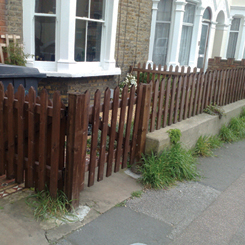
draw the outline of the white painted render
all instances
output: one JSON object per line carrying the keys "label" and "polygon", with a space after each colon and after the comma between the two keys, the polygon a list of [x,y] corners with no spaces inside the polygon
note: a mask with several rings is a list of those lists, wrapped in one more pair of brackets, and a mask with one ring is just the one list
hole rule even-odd
{"label": "white painted render", "polygon": [[[203,14],[206,8],[209,8],[211,15],[211,20],[209,23],[209,27],[208,44],[206,49],[205,64],[205,68],[207,68],[208,59],[216,56],[220,56],[223,58],[227,58],[227,51],[231,29],[231,23],[233,18],[240,18],[240,24],[235,51],[234,58],[240,60],[244,57],[245,41],[245,0],[172,0],[172,13],[167,57],[166,64],[175,66],[180,65],[178,58],[180,50],[180,39],[182,31],[182,26],[185,9],[185,5],[188,3],[195,3],[195,18],[192,32],[190,53],[189,54],[189,60],[188,65],[196,68],[198,59],[199,47],[201,36],[203,20]],[[148,63],[153,64],[153,54],[156,25],[157,5],[161,0],[152,0],[153,4],[152,11],[152,28],[149,47]]]}

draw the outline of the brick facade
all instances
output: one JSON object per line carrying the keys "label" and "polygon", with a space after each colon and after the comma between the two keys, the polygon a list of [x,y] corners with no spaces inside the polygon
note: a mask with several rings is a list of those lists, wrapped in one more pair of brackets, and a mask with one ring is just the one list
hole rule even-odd
{"label": "brick facade", "polygon": [[5,4],[6,12],[6,18],[7,32],[8,34],[12,34],[19,35],[21,38],[22,41],[23,35],[23,23],[22,21],[23,17],[22,5],[22,1],[20,0],[5,0],[6,6]]}
{"label": "brick facade", "polygon": [[212,59],[209,59],[208,64],[208,71],[217,70],[228,69],[245,68],[245,59],[241,60],[236,60],[232,58],[226,59],[221,59],[221,57],[216,57]]}
{"label": "brick facade", "polygon": [[5,0],[0,0],[0,32],[1,34],[5,34],[7,33],[6,18],[6,9]]}
{"label": "brick facade", "polygon": [[62,101],[66,104],[67,104],[68,100],[68,93],[71,92],[82,92],[82,93],[88,90],[90,91],[91,99],[92,100],[93,100],[94,94],[97,89],[99,89],[102,93],[102,99],[103,97],[103,93],[107,87],[113,89],[118,85],[114,76],[104,76],[103,77],[99,77],[77,78],[49,78],[43,79],[39,82],[38,86],[38,90],[39,96],[41,91],[44,87],[46,89],[48,93],[50,98],[52,98],[54,92],[58,90],[61,94]]}
{"label": "brick facade", "polygon": [[122,73],[118,80],[123,80],[123,79],[129,71],[129,67],[136,64],[140,62],[142,63],[147,61],[148,59],[149,42],[151,26],[151,15],[152,1],[148,0],[120,0],[119,5],[118,13],[117,34],[116,46],[115,55],[117,66],[121,68]]}

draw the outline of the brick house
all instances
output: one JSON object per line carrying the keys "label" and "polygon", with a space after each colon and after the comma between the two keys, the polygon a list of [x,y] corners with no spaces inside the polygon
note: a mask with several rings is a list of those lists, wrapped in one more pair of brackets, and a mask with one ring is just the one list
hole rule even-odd
{"label": "brick house", "polygon": [[45,87],[51,95],[54,90],[60,90],[65,100],[67,92],[74,91],[84,91],[89,88],[93,92],[98,88],[103,89],[108,86],[114,88],[125,76],[130,66],[140,62],[144,62],[175,66],[180,65],[203,68],[207,68],[207,60],[216,56],[224,58],[234,58],[240,60],[245,57],[244,47],[245,41],[245,1],[239,0],[109,0],[0,0],[1,17],[0,22],[1,33],[17,34],[21,35],[25,48],[25,52],[31,55],[27,60],[27,66],[34,67],[47,74],[47,78],[40,82],[39,87]]}

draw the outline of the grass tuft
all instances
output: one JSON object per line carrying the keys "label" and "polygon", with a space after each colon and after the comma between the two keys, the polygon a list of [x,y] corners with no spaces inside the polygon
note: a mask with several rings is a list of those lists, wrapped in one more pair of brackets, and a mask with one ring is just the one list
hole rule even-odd
{"label": "grass tuft", "polygon": [[223,143],[218,136],[200,136],[198,140],[194,149],[193,150],[193,155],[196,156],[213,156],[213,153],[212,149],[219,148]]}
{"label": "grass tuft", "polygon": [[137,197],[135,198],[140,198],[142,196],[143,192],[142,190],[138,190],[140,191],[135,191],[131,193],[131,197],[133,198]]}
{"label": "grass tuft", "polygon": [[167,150],[165,150],[158,156],[154,155],[154,154],[143,156],[144,163],[141,168],[142,175],[141,180],[143,184],[147,187],[152,188],[163,188],[173,184],[177,181],[190,180],[195,180],[200,177],[197,171],[196,166],[196,158],[192,157],[191,151],[188,151],[182,147],[180,143],[177,143]]}
{"label": "grass tuft", "polygon": [[[55,218],[63,221],[74,221],[74,215],[67,210],[73,210],[73,208],[71,205],[71,201],[68,201],[68,200],[64,192],[63,192],[59,190],[58,189],[57,198],[52,198],[48,189],[47,188],[44,190],[31,195],[26,198],[26,202],[34,211],[34,217],[38,220],[46,220],[51,218]],[[69,217],[73,218],[70,220]]]}

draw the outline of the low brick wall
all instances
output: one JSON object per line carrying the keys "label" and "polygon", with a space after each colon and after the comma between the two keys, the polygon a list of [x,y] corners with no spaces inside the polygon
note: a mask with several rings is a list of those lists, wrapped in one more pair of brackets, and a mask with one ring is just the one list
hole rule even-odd
{"label": "low brick wall", "polygon": [[211,71],[215,70],[232,69],[245,68],[245,59],[241,60],[236,60],[232,58],[226,59],[221,59],[221,57],[216,57],[212,59],[209,59],[208,64],[208,69],[206,70]]}
{"label": "low brick wall", "polygon": [[242,109],[245,105],[245,100],[240,100],[240,101],[227,105],[223,107],[226,115],[221,118],[220,120],[218,116],[213,116],[205,113],[195,116],[172,125],[153,132],[147,134],[145,152],[149,153],[152,151],[158,153],[162,152],[164,149],[170,145],[170,139],[167,131],[171,129],[180,129],[182,134],[181,141],[186,148],[190,149],[195,146],[197,141],[200,136],[209,135],[217,135],[219,132],[223,124],[228,124],[231,118],[237,116],[241,113]]}
{"label": "low brick wall", "polygon": [[93,100],[94,94],[97,89],[99,89],[102,93],[102,99],[103,97],[103,93],[107,87],[114,89],[117,85],[117,79],[113,76],[106,76],[102,77],[95,77],[73,78],[53,78],[51,77],[43,79],[38,83],[38,94],[40,95],[41,90],[44,88],[46,89],[51,99],[55,91],[60,91],[61,96],[62,100],[66,105],[68,101],[68,93],[73,92],[79,92],[83,93],[87,90],[90,90],[91,100]]}

